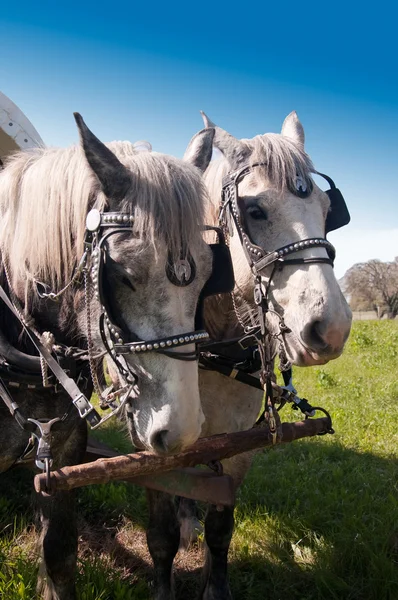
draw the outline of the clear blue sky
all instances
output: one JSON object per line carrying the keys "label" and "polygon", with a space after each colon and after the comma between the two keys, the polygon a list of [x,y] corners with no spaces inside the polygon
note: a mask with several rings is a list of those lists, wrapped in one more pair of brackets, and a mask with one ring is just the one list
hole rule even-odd
{"label": "clear blue sky", "polygon": [[2,5],[0,21],[0,89],[24,111],[48,145],[68,145],[78,139],[72,113],[79,110],[96,134],[105,141],[116,139],[148,139],[156,150],[181,156],[191,136],[203,126],[198,110],[203,109],[217,123],[238,137],[249,137],[270,131],[279,131],[284,117],[292,110],[296,110],[305,128],[308,151],[318,169],[331,175],[345,195],[352,214],[352,224],[330,238],[336,243],[339,257],[335,268],[339,277],[354,262],[374,257],[389,261],[398,254],[397,170],[398,166],[398,95],[396,29],[396,10],[391,3],[380,2],[375,5],[348,2],[266,3],[178,3],[128,2],[25,2]]}

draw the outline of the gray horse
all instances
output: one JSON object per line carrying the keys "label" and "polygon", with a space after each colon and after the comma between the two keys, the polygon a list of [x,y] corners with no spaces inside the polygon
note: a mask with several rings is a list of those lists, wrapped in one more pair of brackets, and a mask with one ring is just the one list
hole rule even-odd
{"label": "gray horse", "polygon": [[[126,418],[132,423],[141,445],[158,453],[176,452],[197,440],[204,420],[200,402],[195,343],[207,334],[195,331],[194,320],[200,292],[211,273],[212,255],[202,236],[206,193],[201,175],[210,161],[214,129],[201,131],[190,141],[184,162],[165,155],[136,151],[130,142],[101,143],[86,126],[80,115],[76,115],[82,145],[64,149],[34,149],[10,156],[0,174],[0,213],[1,285],[14,304],[14,313],[0,300],[0,364],[2,391],[0,402],[0,472],[26,459],[33,432],[40,441],[40,428],[53,419],[58,419],[51,428],[51,447],[55,468],[83,462],[88,429],[85,420],[97,415],[83,396],[73,402],[50,374],[18,318],[18,314],[47,349],[76,381],[87,399],[97,379],[95,368],[105,354],[114,361],[125,384]],[[42,594],[46,600],[75,600],[77,532],[73,493],[59,492],[39,498],[42,528],[43,573]],[[103,395],[102,401],[113,409],[115,400]]]}
{"label": "gray horse", "polygon": [[[332,268],[331,245],[324,239],[331,208],[330,198],[316,184],[310,174],[316,171],[304,149],[304,130],[295,112],[285,119],[281,133],[260,135],[252,139],[238,140],[204,117],[206,127],[215,127],[214,145],[222,156],[211,163],[204,176],[210,193],[208,222],[218,223],[222,196],[223,178],[229,174],[244,174],[236,177],[240,224],[245,223],[246,237],[238,234],[236,221],[232,221],[230,241],[236,284],[233,294],[208,299],[205,306],[205,324],[213,339],[219,341],[243,337],[248,328],[258,325],[258,310],[253,297],[255,279],[252,266],[257,259],[256,254],[282,249],[287,255],[293,252],[297,262],[287,260],[283,268],[275,268],[275,263],[265,266],[259,274],[268,301],[267,324],[270,334],[276,336],[270,346],[270,355],[274,360],[280,350],[287,364],[302,366],[321,365],[340,356],[350,331],[351,313],[338,285]],[[210,369],[207,361],[204,369],[200,369],[200,391],[205,420],[201,436],[250,429],[255,422],[261,409],[263,393],[238,381],[232,369],[231,378]],[[150,518],[147,536],[149,549],[154,561],[156,600],[171,600],[174,596],[172,581],[172,563],[180,543],[180,532],[188,539],[195,523],[191,502],[180,500],[179,522],[173,500],[170,496],[150,491],[149,496]],[[227,576],[227,557],[234,524],[234,509],[227,507],[220,512],[216,506],[209,506],[205,519],[206,563],[200,600],[231,600]],[[224,471],[232,476],[236,487],[240,485],[252,461],[253,453],[246,453],[223,462]],[[245,240],[254,257],[250,265]],[[237,352],[236,363],[243,359]],[[282,316],[285,327],[280,329]]]}

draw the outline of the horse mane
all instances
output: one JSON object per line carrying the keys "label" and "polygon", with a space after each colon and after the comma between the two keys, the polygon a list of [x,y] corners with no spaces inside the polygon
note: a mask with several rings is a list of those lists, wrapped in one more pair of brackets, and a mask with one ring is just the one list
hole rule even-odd
{"label": "horse mane", "polygon": [[[260,181],[268,180],[282,195],[288,185],[294,183],[297,174],[308,179],[311,172],[315,171],[311,160],[302,148],[291,139],[280,134],[270,133],[259,135],[251,139],[243,139],[239,141],[251,152],[246,164],[266,163],[261,167],[255,168],[251,176]],[[232,169],[225,157],[221,156],[210,163],[205,175],[206,182],[210,193],[211,204],[208,216],[214,224],[218,218],[218,213],[221,196],[222,178]]]}
{"label": "horse mane", "polygon": [[[2,226],[0,232],[0,249],[10,271],[14,285],[22,281],[28,285],[34,278],[55,286],[63,285],[71,276],[77,260],[82,256],[86,216],[91,207],[103,211],[107,201],[100,188],[99,182],[91,170],[80,145],[67,148],[36,148],[17,153],[10,157],[0,175],[0,214]],[[179,255],[182,247],[186,249],[200,242],[206,192],[199,173],[193,166],[167,155],[147,152],[137,152],[130,142],[112,142],[107,145],[132,174],[132,186],[118,210],[134,215],[134,233],[154,245],[160,238],[165,241],[173,257]]]}

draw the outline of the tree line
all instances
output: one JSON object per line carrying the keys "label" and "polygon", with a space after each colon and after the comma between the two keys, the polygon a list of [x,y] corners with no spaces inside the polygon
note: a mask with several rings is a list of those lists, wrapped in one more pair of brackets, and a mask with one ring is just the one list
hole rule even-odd
{"label": "tree line", "polygon": [[398,314],[398,256],[391,262],[383,262],[379,260],[373,260],[363,263],[359,263],[350,268],[344,276],[342,284],[342,288],[348,299],[351,309],[355,311],[375,311],[379,319],[385,316],[394,319]]}

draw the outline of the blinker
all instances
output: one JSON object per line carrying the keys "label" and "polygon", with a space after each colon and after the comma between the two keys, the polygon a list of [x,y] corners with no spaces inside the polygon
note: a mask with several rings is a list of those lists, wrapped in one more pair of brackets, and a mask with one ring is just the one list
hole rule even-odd
{"label": "blinker", "polygon": [[325,192],[328,196],[330,200],[330,206],[325,225],[325,234],[338,229],[348,224],[351,219],[346,203],[342,194],[335,184],[333,180],[328,176],[319,172],[315,172],[325,179],[330,184],[330,189]]}

